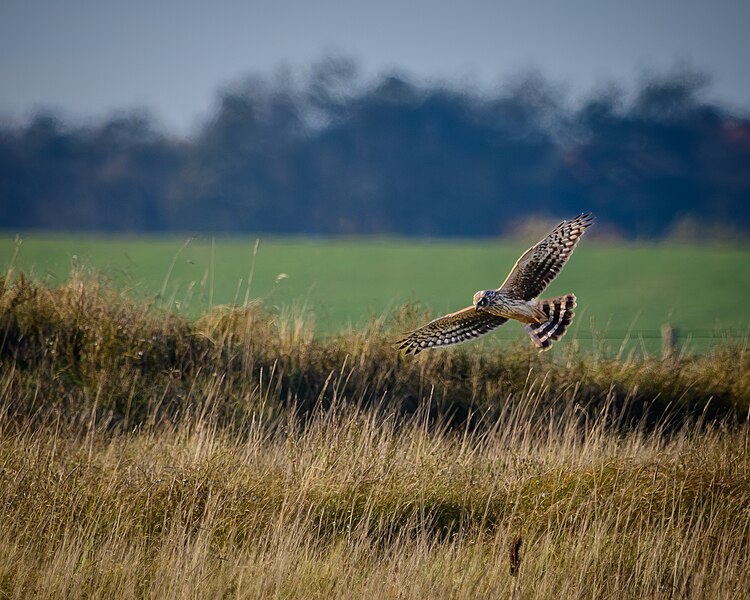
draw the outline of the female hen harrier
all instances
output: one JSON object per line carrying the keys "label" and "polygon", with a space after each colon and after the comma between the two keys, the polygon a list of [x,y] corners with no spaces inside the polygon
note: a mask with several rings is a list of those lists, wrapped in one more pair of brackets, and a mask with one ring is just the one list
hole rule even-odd
{"label": "female hen harrier", "polygon": [[473,305],[436,319],[409,333],[407,337],[400,341],[400,349],[416,354],[425,349],[457,344],[485,334],[504,324],[509,319],[515,319],[524,324],[524,329],[540,352],[550,349],[553,341],[561,338],[572,321],[576,304],[576,295],[572,294],[541,300],[535,300],[559,273],[573,251],[580,237],[595,219],[589,212],[560,223],[543,239],[524,253],[517,261],[507,278],[498,289],[479,291],[473,296]]}

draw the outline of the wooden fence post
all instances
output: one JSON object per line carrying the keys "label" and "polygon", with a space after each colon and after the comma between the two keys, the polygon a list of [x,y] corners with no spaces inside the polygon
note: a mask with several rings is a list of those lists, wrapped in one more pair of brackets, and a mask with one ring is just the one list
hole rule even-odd
{"label": "wooden fence post", "polygon": [[673,327],[670,323],[663,324],[661,329],[662,349],[662,358],[667,359],[671,358],[676,354],[677,336],[677,329]]}

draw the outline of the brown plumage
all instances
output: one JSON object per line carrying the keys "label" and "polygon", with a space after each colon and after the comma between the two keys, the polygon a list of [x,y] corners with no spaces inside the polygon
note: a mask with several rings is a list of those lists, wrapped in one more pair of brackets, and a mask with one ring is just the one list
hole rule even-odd
{"label": "brown plumage", "polygon": [[572,321],[577,298],[572,294],[539,301],[535,300],[559,273],[573,252],[579,239],[594,220],[590,212],[561,223],[543,239],[524,253],[517,261],[504,282],[496,289],[477,292],[471,306],[436,319],[411,332],[399,342],[399,347],[409,353],[418,353],[422,350],[461,343],[488,333],[511,319],[517,320],[524,324],[524,328],[539,351],[548,350],[554,340],[560,339]]}

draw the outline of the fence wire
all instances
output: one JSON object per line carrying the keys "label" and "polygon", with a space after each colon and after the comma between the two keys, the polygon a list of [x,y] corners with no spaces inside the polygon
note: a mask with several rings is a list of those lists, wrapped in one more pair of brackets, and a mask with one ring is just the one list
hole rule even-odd
{"label": "fence wire", "polygon": [[[648,329],[630,329],[626,330],[611,330],[593,331],[587,330],[569,331],[568,335],[572,335],[575,339],[588,340],[659,339],[664,339],[664,332],[660,330]],[[746,329],[733,328],[723,329],[687,329],[679,327],[672,327],[673,334],[676,339],[682,341],[689,339],[734,340],[750,340],[750,328]],[[498,337],[511,339],[517,336],[508,333],[502,334]]]}

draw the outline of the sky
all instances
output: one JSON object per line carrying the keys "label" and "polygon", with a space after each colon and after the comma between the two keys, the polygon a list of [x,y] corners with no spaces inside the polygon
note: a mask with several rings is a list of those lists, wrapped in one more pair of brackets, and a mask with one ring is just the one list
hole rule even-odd
{"label": "sky", "polygon": [[613,82],[627,86],[648,72],[663,72],[685,63],[711,76],[710,98],[742,110],[750,109],[750,34],[750,2],[744,0],[697,1],[693,0],[526,0],[506,1],[381,0],[369,3],[358,0],[195,1],[123,0],[0,0],[0,119],[24,120],[39,109],[52,109],[74,119],[98,119],[122,110],[147,109],[165,129],[188,134],[210,115],[220,89],[251,74],[273,75],[283,65],[302,70],[329,54],[353,58],[365,79],[395,71],[423,81],[449,81],[487,90],[531,68],[563,86],[573,98]]}

